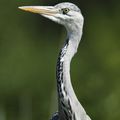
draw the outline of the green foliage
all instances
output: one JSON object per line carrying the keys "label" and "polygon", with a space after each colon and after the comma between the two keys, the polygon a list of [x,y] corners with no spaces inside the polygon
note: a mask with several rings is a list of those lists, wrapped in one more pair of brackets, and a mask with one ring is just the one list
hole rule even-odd
{"label": "green foliage", "polygon": [[[59,49],[62,43],[61,40],[64,39],[65,34],[65,30],[61,26],[54,23],[50,21],[35,14],[28,13],[18,10],[17,6],[26,5],[46,5],[55,3],[60,2],[53,0],[52,2],[48,1],[15,1],[1,0],[0,3],[1,7],[0,14],[0,78],[0,120],[48,120],[52,112],[56,109],[56,105],[55,96],[53,94],[56,89],[55,73],[55,69],[56,61]],[[120,24],[120,14],[119,16],[120,6],[119,1],[115,1],[107,3],[103,1],[97,0],[96,1],[92,0],[90,5],[89,0],[84,1],[82,0],[80,2],[74,1],[80,7],[85,18],[84,33],[79,49],[77,54],[72,62],[71,71],[72,82],[76,93],[82,104],[92,119],[101,120],[116,120],[120,119],[120,84],[120,42],[119,38]]]}

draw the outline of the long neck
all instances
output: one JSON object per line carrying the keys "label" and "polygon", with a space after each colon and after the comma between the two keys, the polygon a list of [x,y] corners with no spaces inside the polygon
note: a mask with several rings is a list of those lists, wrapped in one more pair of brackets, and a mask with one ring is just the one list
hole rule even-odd
{"label": "long neck", "polygon": [[[80,28],[72,32],[68,32],[68,37],[64,45],[59,54],[58,60],[57,63],[57,74],[56,72],[57,82],[58,98],[59,113],[62,119],[60,119],[60,120],[64,119],[62,120],[66,119],[62,117],[64,115],[62,114],[66,114],[64,116],[68,115],[67,110],[66,112],[65,108],[69,107],[69,110],[74,103],[75,105],[78,101],[73,89],[71,82],[70,73],[70,66],[71,60],[74,55],[77,51],[78,46],[82,35],[82,28]],[[70,111],[72,111],[71,109]],[[72,104],[71,103],[72,101]]]}

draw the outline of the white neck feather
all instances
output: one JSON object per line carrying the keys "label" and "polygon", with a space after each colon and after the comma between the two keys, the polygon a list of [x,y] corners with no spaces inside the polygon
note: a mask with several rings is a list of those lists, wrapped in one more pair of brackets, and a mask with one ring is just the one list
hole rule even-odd
{"label": "white neck feather", "polygon": [[76,33],[75,31],[71,33],[68,33],[69,37],[68,35],[69,39],[69,44],[65,55],[63,59],[64,63],[63,61],[63,74],[64,72],[63,76],[63,79],[64,85],[68,94],[68,95],[70,98],[71,99],[77,101],[78,101],[73,89],[71,82],[70,71],[70,64],[73,57],[77,51],[79,44],[79,43],[81,39],[82,33],[82,28],[81,30],[80,28],[79,33],[77,33],[78,31],[78,29]]}
{"label": "white neck feather", "polygon": [[[70,117],[71,117],[71,120],[90,120],[87,118],[89,118],[86,114],[85,110],[79,102],[76,96],[72,86],[70,74],[70,64],[73,57],[77,51],[82,35],[82,31],[83,23],[79,22],[71,28],[72,29],[66,27],[68,34],[68,38],[65,44],[61,50],[60,55],[58,59],[57,70],[57,74],[58,92],[59,110],[59,114],[60,120],[66,120],[65,116]],[[82,24],[79,24],[80,23]]]}

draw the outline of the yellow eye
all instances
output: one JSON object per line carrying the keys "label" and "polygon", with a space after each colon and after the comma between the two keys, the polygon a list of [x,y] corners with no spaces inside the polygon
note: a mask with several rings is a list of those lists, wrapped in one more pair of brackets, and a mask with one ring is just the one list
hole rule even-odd
{"label": "yellow eye", "polygon": [[69,8],[63,8],[62,10],[63,14],[67,14],[70,10]]}

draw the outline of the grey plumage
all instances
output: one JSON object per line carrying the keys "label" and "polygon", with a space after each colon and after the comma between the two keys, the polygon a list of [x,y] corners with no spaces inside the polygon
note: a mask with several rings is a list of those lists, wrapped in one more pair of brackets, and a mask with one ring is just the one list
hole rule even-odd
{"label": "grey plumage", "polygon": [[66,7],[70,9],[71,10],[78,12],[80,12],[80,10],[77,6],[72,3],[66,2],[62,2],[64,3],[60,3],[56,5],[55,4],[55,8],[60,8],[58,9],[66,8]]}
{"label": "grey plumage", "polygon": [[62,3],[60,3],[54,6],[27,6],[19,7],[20,9],[31,12],[37,13],[49,19],[62,25],[66,28],[67,32],[67,37],[65,42],[61,50],[60,51],[57,62],[56,73],[57,84],[58,98],[58,112],[57,112],[52,116],[51,120],[91,120],[78,100],[74,92],[71,81],[70,72],[70,65],[72,58],[75,54],[79,45],[82,35],[82,31],[83,27],[84,19],[81,13],[81,11],[77,6],[72,3],[66,2]]}
{"label": "grey plumage", "polygon": [[59,116],[57,111],[56,114],[55,112],[50,120],[59,120]]}

